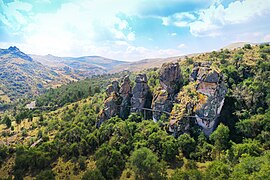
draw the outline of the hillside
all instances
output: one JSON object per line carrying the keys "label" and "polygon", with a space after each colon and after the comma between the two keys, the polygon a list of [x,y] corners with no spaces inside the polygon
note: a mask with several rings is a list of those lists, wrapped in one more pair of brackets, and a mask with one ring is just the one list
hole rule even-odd
{"label": "hillside", "polygon": [[[43,95],[36,98],[39,107],[32,109],[19,108],[14,112],[6,112],[0,127],[2,133],[0,151],[0,176],[4,178],[14,178],[41,179],[45,178],[56,179],[90,179],[94,177],[98,179],[228,179],[268,179],[270,170],[269,158],[270,112],[270,79],[270,44],[253,45],[246,45],[242,48],[201,54],[186,58],[176,63],[165,63],[159,68],[144,70],[140,74],[124,72],[111,75],[101,75],[81,81],[71,83],[59,88],[50,90]],[[142,112],[150,109],[151,113]]]}
{"label": "hillside", "polygon": [[94,56],[74,57],[59,57],[51,55],[42,56],[36,55],[30,55],[33,59],[43,64],[43,65],[51,67],[51,68],[64,74],[69,74],[71,73],[79,79],[83,79],[87,77],[91,77],[93,75],[103,74],[108,72],[116,66],[120,64],[127,64],[127,62],[123,61],[114,60],[98,56]]}
{"label": "hillside", "polygon": [[47,88],[61,85],[68,82],[74,78],[64,76],[34,60],[29,56],[20,51],[17,47],[11,47],[7,49],[0,49],[0,85],[1,103],[8,103],[17,99],[17,98],[28,97],[32,96],[37,95]]}

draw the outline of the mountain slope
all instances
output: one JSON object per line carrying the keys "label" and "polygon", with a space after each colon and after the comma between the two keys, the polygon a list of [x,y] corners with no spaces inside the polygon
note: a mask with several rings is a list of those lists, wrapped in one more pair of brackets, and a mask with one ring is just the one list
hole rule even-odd
{"label": "mountain slope", "polygon": [[40,93],[44,88],[56,86],[68,82],[69,78],[63,76],[63,75],[59,74],[51,69],[34,60],[29,56],[22,52],[15,46],[7,49],[0,49],[0,91],[1,93],[0,98],[2,103],[12,101],[19,97],[30,96]]}
{"label": "mountain slope", "polygon": [[72,57],[60,57],[54,56],[49,54],[49,55],[44,56],[34,55],[30,55],[33,59],[41,63],[46,66],[48,66],[52,68],[57,71],[61,72],[65,74],[69,74],[71,72],[75,73],[74,75],[78,77],[76,78],[82,79],[86,77],[89,77],[93,75],[103,74],[106,73],[112,69],[116,66],[121,64],[122,65],[127,64],[127,62],[110,59],[98,56],[94,56]]}

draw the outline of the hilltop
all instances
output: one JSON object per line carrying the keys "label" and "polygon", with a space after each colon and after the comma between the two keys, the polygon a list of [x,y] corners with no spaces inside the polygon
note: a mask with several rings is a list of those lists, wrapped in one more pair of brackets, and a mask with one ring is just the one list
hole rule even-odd
{"label": "hilltop", "polygon": [[34,60],[30,56],[20,51],[16,46],[6,49],[0,49],[0,92],[1,103],[8,103],[14,101],[18,98],[29,97],[40,94],[45,89],[50,87],[54,87],[68,82],[74,78],[64,76]]}

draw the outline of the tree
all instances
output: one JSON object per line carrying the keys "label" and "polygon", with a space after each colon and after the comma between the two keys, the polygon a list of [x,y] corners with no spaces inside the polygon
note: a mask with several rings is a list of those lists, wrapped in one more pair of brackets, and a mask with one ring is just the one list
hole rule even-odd
{"label": "tree", "polygon": [[244,47],[246,49],[252,49],[251,45],[249,44],[245,44]]}
{"label": "tree", "polygon": [[169,179],[174,180],[200,180],[202,179],[202,175],[201,175],[200,171],[196,170],[198,169],[184,170],[186,171],[177,169],[173,174],[171,178]]}
{"label": "tree", "polygon": [[217,128],[210,136],[210,140],[214,142],[215,149],[216,149],[219,154],[220,154],[221,151],[227,149],[229,144],[229,128],[226,126],[222,124],[220,124]]}
{"label": "tree", "polygon": [[133,152],[130,158],[131,167],[132,169],[135,173],[137,178],[140,179],[165,179],[166,173],[164,165],[162,162],[158,162],[158,157],[149,149],[144,147],[139,149],[138,149]]}
{"label": "tree", "polygon": [[96,151],[95,156],[96,164],[97,168],[101,171],[102,175],[107,179],[115,179],[119,177],[123,169],[124,169],[125,163],[123,155],[118,151],[112,148],[113,147],[107,144],[104,144]]}
{"label": "tree", "polygon": [[105,179],[99,169],[96,168],[96,169],[87,170],[84,174],[82,178],[82,180],[105,180]]}
{"label": "tree", "polygon": [[43,170],[45,171],[41,171],[37,176],[36,179],[39,180],[54,180],[55,179],[55,175],[52,170]]}
{"label": "tree", "polygon": [[5,116],[3,120],[3,121],[6,125],[8,129],[9,128],[11,127],[11,121],[9,117],[7,116]]}
{"label": "tree", "polygon": [[230,172],[230,170],[229,165],[222,163],[224,162],[218,161],[213,161],[208,167],[206,171],[206,177],[210,179],[215,179],[219,180],[224,179],[224,180],[229,178]]}
{"label": "tree", "polygon": [[179,135],[178,142],[179,147],[182,152],[186,157],[190,157],[190,153],[193,152],[194,152],[196,146],[196,142],[195,141],[190,135],[185,133],[186,134],[182,134],[180,137]]}

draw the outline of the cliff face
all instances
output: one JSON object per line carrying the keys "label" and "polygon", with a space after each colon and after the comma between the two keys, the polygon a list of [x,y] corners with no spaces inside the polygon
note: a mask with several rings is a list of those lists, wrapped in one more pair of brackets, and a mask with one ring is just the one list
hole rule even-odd
{"label": "cliff face", "polygon": [[165,114],[169,120],[169,131],[174,133],[177,135],[186,132],[188,132],[191,125],[198,124],[202,129],[206,135],[210,135],[214,129],[219,115],[223,106],[224,101],[227,90],[222,75],[218,70],[211,68],[211,64],[207,63],[196,63],[189,78],[190,83],[182,88],[183,80],[180,68],[178,63],[170,63],[162,65],[159,76],[160,86],[157,90],[152,101],[152,95],[149,87],[147,83],[147,78],[145,74],[138,74],[135,80],[135,85],[132,89],[128,75],[124,78],[120,87],[118,81],[113,81],[111,85],[106,89],[107,97],[104,103],[104,109],[100,112],[99,124],[112,117],[117,115],[124,119],[128,117],[131,112],[142,114],[146,120],[152,118],[155,122],[161,119],[161,115]]}
{"label": "cliff face", "polygon": [[107,97],[104,102],[104,109],[102,109],[99,115],[99,119],[97,121],[97,125],[98,127],[105,121],[111,118],[111,117],[119,115],[121,102],[122,102],[122,98],[119,94],[119,84],[117,81],[113,81],[112,84],[107,87],[106,92]]}
{"label": "cliff face", "polygon": [[[225,97],[227,90],[221,73],[214,69],[210,68],[210,64],[204,63],[194,64],[194,68],[190,76],[189,80],[191,81],[189,85],[182,90],[181,90],[176,99],[172,113],[170,120],[170,132],[181,131],[187,131],[191,123],[190,120],[193,120],[195,118],[196,123],[201,126],[203,130],[206,135],[210,135],[214,129],[214,128],[217,123],[217,118],[219,115],[223,106]],[[185,117],[189,115],[191,117]]]}
{"label": "cliff face", "polygon": [[152,113],[148,111],[143,110],[142,108],[151,108],[152,95],[150,91],[150,89],[147,83],[147,79],[146,74],[140,74],[136,76],[135,83],[136,83],[132,91],[131,106],[131,112],[139,113],[143,113],[145,117],[146,118],[150,118],[149,115],[150,117]]}
{"label": "cliff face", "polygon": [[152,95],[151,94],[150,89],[147,83],[147,78],[145,74],[138,74],[135,81],[136,83],[133,89],[133,91],[131,86],[129,77],[127,76],[123,78],[123,81],[120,87],[118,81],[113,81],[112,84],[107,87],[106,91],[107,97],[104,102],[104,109],[102,109],[99,115],[97,122],[97,126],[99,126],[105,121],[115,116],[118,116],[125,120],[129,116],[131,112],[139,113],[143,113],[145,116],[145,118],[151,118],[151,112],[143,110],[142,108],[151,108]]}
{"label": "cliff face", "polygon": [[132,88],[130,82],[129,76],[125,76],[123,80],[123,82],[119,91],[120,95],[122,99],[121,105],[120,108],[119,116],[123,119],[129,118],[128,117],[130,113],[131,100],[132,94]]}
{"label": "cliff face", "polygon": [[157,122],[160,118],[162,114],[162,112],[167,112],[166,114],[170,113],[172,109],[174,100],[176,94],[179,90],[182,84],[182,82],[181,71],[178,63],[165,63],[167,64],[163,64],[160,70],[160,74],[159,79],[161,87],[157,90],[157,92],[154,96],[152,104],[152,109],[154,110],[153,115],[153,120]]}

